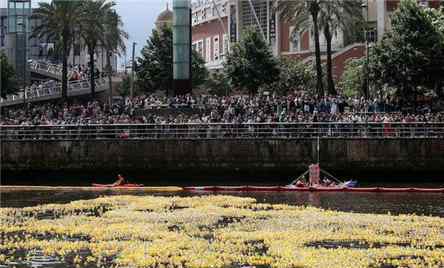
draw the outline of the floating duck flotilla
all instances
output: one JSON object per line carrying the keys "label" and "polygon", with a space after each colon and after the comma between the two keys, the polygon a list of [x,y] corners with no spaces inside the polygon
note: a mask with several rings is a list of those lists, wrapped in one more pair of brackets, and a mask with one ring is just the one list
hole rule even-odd
{"label": "floating duck flotilla", "polygon": [[238,267],[246,266],[269,267],[444,267],[444,218],[410,215],[381,215],[350,213],[281,204],[258,204],[255,199],[228,196],[176,197],[132,196],[112,196],[89,200],[72,202],[68,204],[55,204],[24,208],[0,208],[0,266],[16,263],[55,261],[78,267]]}

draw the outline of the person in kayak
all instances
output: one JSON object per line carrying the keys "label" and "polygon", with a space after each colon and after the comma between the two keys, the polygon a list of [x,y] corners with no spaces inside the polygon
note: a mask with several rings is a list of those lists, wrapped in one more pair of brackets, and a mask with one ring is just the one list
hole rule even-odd
{"label": "person in kayak", "polygon": [[298,179],[298,180],[294,182],[291,184],[287,185],[287,187],[292,188],[299,188],[306,187],[306,184],[300,179]]}
{"label": "person in kayak", "polygon": [[305,183],[303,181],[299,180],[295,183],[295,186],[299,188],[304,187],[306,187]]}
{"label": "person in kayak", "polygon": [[125,184],[125,178],[119,174],[117,176],[118,180],[110,186],[114,187],[116,186],[120,186],[124,184]]}

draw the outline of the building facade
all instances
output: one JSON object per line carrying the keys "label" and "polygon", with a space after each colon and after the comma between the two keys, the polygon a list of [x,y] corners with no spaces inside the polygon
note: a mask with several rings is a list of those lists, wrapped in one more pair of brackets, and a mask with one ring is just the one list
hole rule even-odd
{"label": "building facade", "polygon": [[8,58],[8,60],[15,70],[19,83],[26,83],[29,79],[29,69],[27,65],[29,50],[30,23],[29,24],[31,13],[31,0],[7,0],[7,9],[0,11],[1,16],[2,30],[0,43],[2,44],[2,49]]}
{"label": "building facade", "polygon": [[[218,69],[222,67],[223,60],[229,49],[231,44],[235,43],[241,40],[244,31],[248,29],[253,29],[261,33],[270,45],[273,51],[276,56],[287,56],[304,58],[311,55],[314,49],[314,44],[312,34],[307,31],[301,31],[292,27],[279,17],[279,13],[274,9],[275,1],[271,0],[254,0],[250,1],[242,0],[199,0],[193,2],[192,9],[192,44],[194,49],[198,51],[205,60],[209,69]],[[339,50],[345,46],[342,33],[338,33],[333,38],[333,50]],[[321,49],[326,51],[326,44],[322,35],[321,38]]]}
{"label": "building facade", "polygon": [[[375,23],[375,32],[377,36],[377,40],[381,40],[385,32],[390,31],[391,27],[391,16],[398,7],[401,0],[368,0],[369,12],[369,22]],[[435,8],[439,8],[444,1],[440,0],[417,0],[420,6],[425,7]]]}
{"label": "building facade", "polygon": [[[205,61],[208,69],[215,70],[222,68],[222,64],[231,44],[241,41],[243,31],[248,28],[252,28],[260,32],[269,43],[275,55],[300,59],[309,61],[313,57],[314,51],[314,41],[313,34],[309,31],[303,31],[296,29],[284,21],[274,7],[276,0],[194,0],[192,6],[192,47],[199,52]],[[363,16],[368,22],[368,33],[367,38],[371,41],[380,40],[385,32],[390,30],[390,16],[399,4],[400,0],[363,0]],[[334,34],[332,42],[334,75],[337,79],[341,76],[347,59],[365,56],[365,48],[363,44],[354,44],[339,30]],[[441,0],[418,0],[422,6],[439,7]],[[321,51],[326,52],[326,42],[324,37],[321,33],[320,37]]]}
{"label": "building facade", "polygon": [[[38,38],[34,37],[31,38],[31,33],[40,23],[39,19],[32,18],[31,0],[8,0],[8,8],[0,8],[0,50],[4,52],[8,58],[8,60],[15,68],[19,81],[29,80],[29,70],[26,69],[27,61],[31,60],[58,61],[54,56],[55,45],[55,40],[49,40],[45,37]],[[68,64],[75,65],[79,64],[86,66],[90,60],[86,47],[82,43],[80,33],[75,41],[68,58]],[[95,57],[96,67],[101,71],[106,69],[106,51],[100,47],[96,50]],[[117,69],[117,54],[111,58],[111,64],[115,72]],[[24,77],[23,73],[27,74]]]}

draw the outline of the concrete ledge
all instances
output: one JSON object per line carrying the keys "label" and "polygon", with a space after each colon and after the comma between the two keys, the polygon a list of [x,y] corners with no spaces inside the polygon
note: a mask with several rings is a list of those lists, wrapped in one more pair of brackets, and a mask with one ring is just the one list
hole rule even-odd
{"label": "concrete ledge", "polygon": [[[317,161],[317,141],[313,139],[247,140],[177,140],[126,140],[46,141],[2,141],[1,146],[2,172],[37,172],[41,171],[68,172],[127,172],[158,173],[177,172],[181,174],[186,172],[211,173],[219,174],[228,171],[253,171],[258,174],[262,172],[303,171],[309,164]],[[377,171],[392,172],[444,172],[444,139],[321,139],[320,144],[320,161],[324,169],[335,171],[350,171],[346,173],[373,172]]]}

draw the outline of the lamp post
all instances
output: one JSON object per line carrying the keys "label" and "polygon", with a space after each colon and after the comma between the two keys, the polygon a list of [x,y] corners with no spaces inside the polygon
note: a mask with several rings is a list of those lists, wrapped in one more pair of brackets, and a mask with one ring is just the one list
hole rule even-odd
{"label": "lamp post", "polygon": [[135,48],[137,43],[135,42],[133,42],[132,51],[132,59],[131,74],[131,78],[130,93],[130,97],[132,98],[134,94],[134,81],[135,63]]}
{"label": "lamp post", "polygon": [[27,56],[27,42],[26,29],[26,25],[24,22],[20,22],[16,24],[22,29],[21,33],[23,38],[23,46],[22,50],[23,54],[23,71],[22,75],[23,89],[23,104],[26,111],[27,111],[26,102],[26,90],[27,92],[26,85],[26,76]]}
{"label": "lamp post", "polygon": [[369,97],[369,43],[368,36],[369,30],[368,32],[369,12],[369,1],[365,0],[365,2],[360,6],[364,9],[366,9],[365,23],[365,27],[364,31],[366,55],[365,68],[365,90],[364,94],[366,99],[370,98]]}

